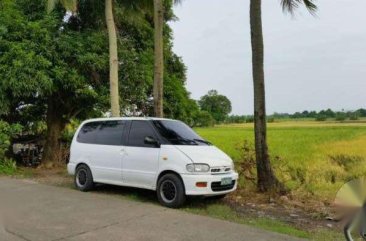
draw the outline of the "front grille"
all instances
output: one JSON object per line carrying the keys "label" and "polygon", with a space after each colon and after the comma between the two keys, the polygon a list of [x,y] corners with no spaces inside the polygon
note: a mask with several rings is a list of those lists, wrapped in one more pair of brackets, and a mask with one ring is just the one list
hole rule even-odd
{"label": "front grille", "polygon": [[211,173],[214,174],[218,174],[227,173],[231,171],[231,169],[232,168],[223,166],[221,167],[212,167],[211,169]]}
{"label": "front grille", "polygon": [[221,185],[221,182],[213,182],[211,183],[211,187],[212,191],[217,192],[230,190],[234,188],[235,184],[235,180],[233,180],[231,184],[225,185]]}

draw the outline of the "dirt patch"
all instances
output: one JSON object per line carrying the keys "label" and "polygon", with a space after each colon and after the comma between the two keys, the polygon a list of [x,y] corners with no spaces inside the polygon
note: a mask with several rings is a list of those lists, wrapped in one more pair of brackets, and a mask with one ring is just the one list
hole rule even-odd
{"label": "dirt patch", "polygon": [[271,197],[271,195],[258,193],[253,190],[247,191],[240,190],[228,196],[224,201],[226,203],[241,216],[245,217],[262,218],[272,219],[281,221],[302,230],[313,231],[324,228],[336,231],[340,231],[342,229],[342,225],[338,221],[334,219],[334,214],[331,205],[316,201],[307,201],[299,200],[290,195],[284,196]]}
{"label": "dirt patch", "polygon": [[19,173],[21,174],[15,177],[19,178],[23,178],[30,179],[39,183],[57,186],[67,186],[71,187],[73,184],[73,180],[72,176],[68,175],[67,170],[63,167],[56,167],[51,169],[43,168],[31,168],[33,169],[21,167]]}

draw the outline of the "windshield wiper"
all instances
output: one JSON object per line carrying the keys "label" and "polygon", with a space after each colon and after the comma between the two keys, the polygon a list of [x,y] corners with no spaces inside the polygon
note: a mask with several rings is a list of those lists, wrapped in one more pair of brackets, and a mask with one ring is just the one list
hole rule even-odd
{"label": "windshield wiper", "polygon": [[194,140],[183,138],[182,137],[178,138],[171,139],[169,140],[174,140],[183,142],[188,143],[195,145],[198,145],[196,141]]}
{"label": "windshield wiper", "polygon": [[212,143],[208,141],[200,139],[193,139],[193,141],[198,142],[204,143],[208,145],[212,145]]}

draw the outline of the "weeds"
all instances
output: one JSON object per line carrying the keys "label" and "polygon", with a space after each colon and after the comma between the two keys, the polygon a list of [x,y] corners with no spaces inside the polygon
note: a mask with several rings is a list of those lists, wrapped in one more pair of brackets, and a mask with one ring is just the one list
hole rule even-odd
{"label": "weeds", "polygon": [[0,161],[0,174],[9,175],[14,175],[17,170],[16,164],[13,160],[9,159],[3,159],[5,160]]}

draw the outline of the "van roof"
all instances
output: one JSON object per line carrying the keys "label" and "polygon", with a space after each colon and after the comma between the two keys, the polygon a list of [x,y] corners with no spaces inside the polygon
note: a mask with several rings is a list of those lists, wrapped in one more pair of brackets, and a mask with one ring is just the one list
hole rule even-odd
{"label": "van roof", "polygon": [[172,120],[173,122],[173,119],[162,118],[152,117],[112,117],[108,118],[97,118],[85,120],[83,123],[91,122],[102,121],[108,121],[125,120],[158,120]]}

